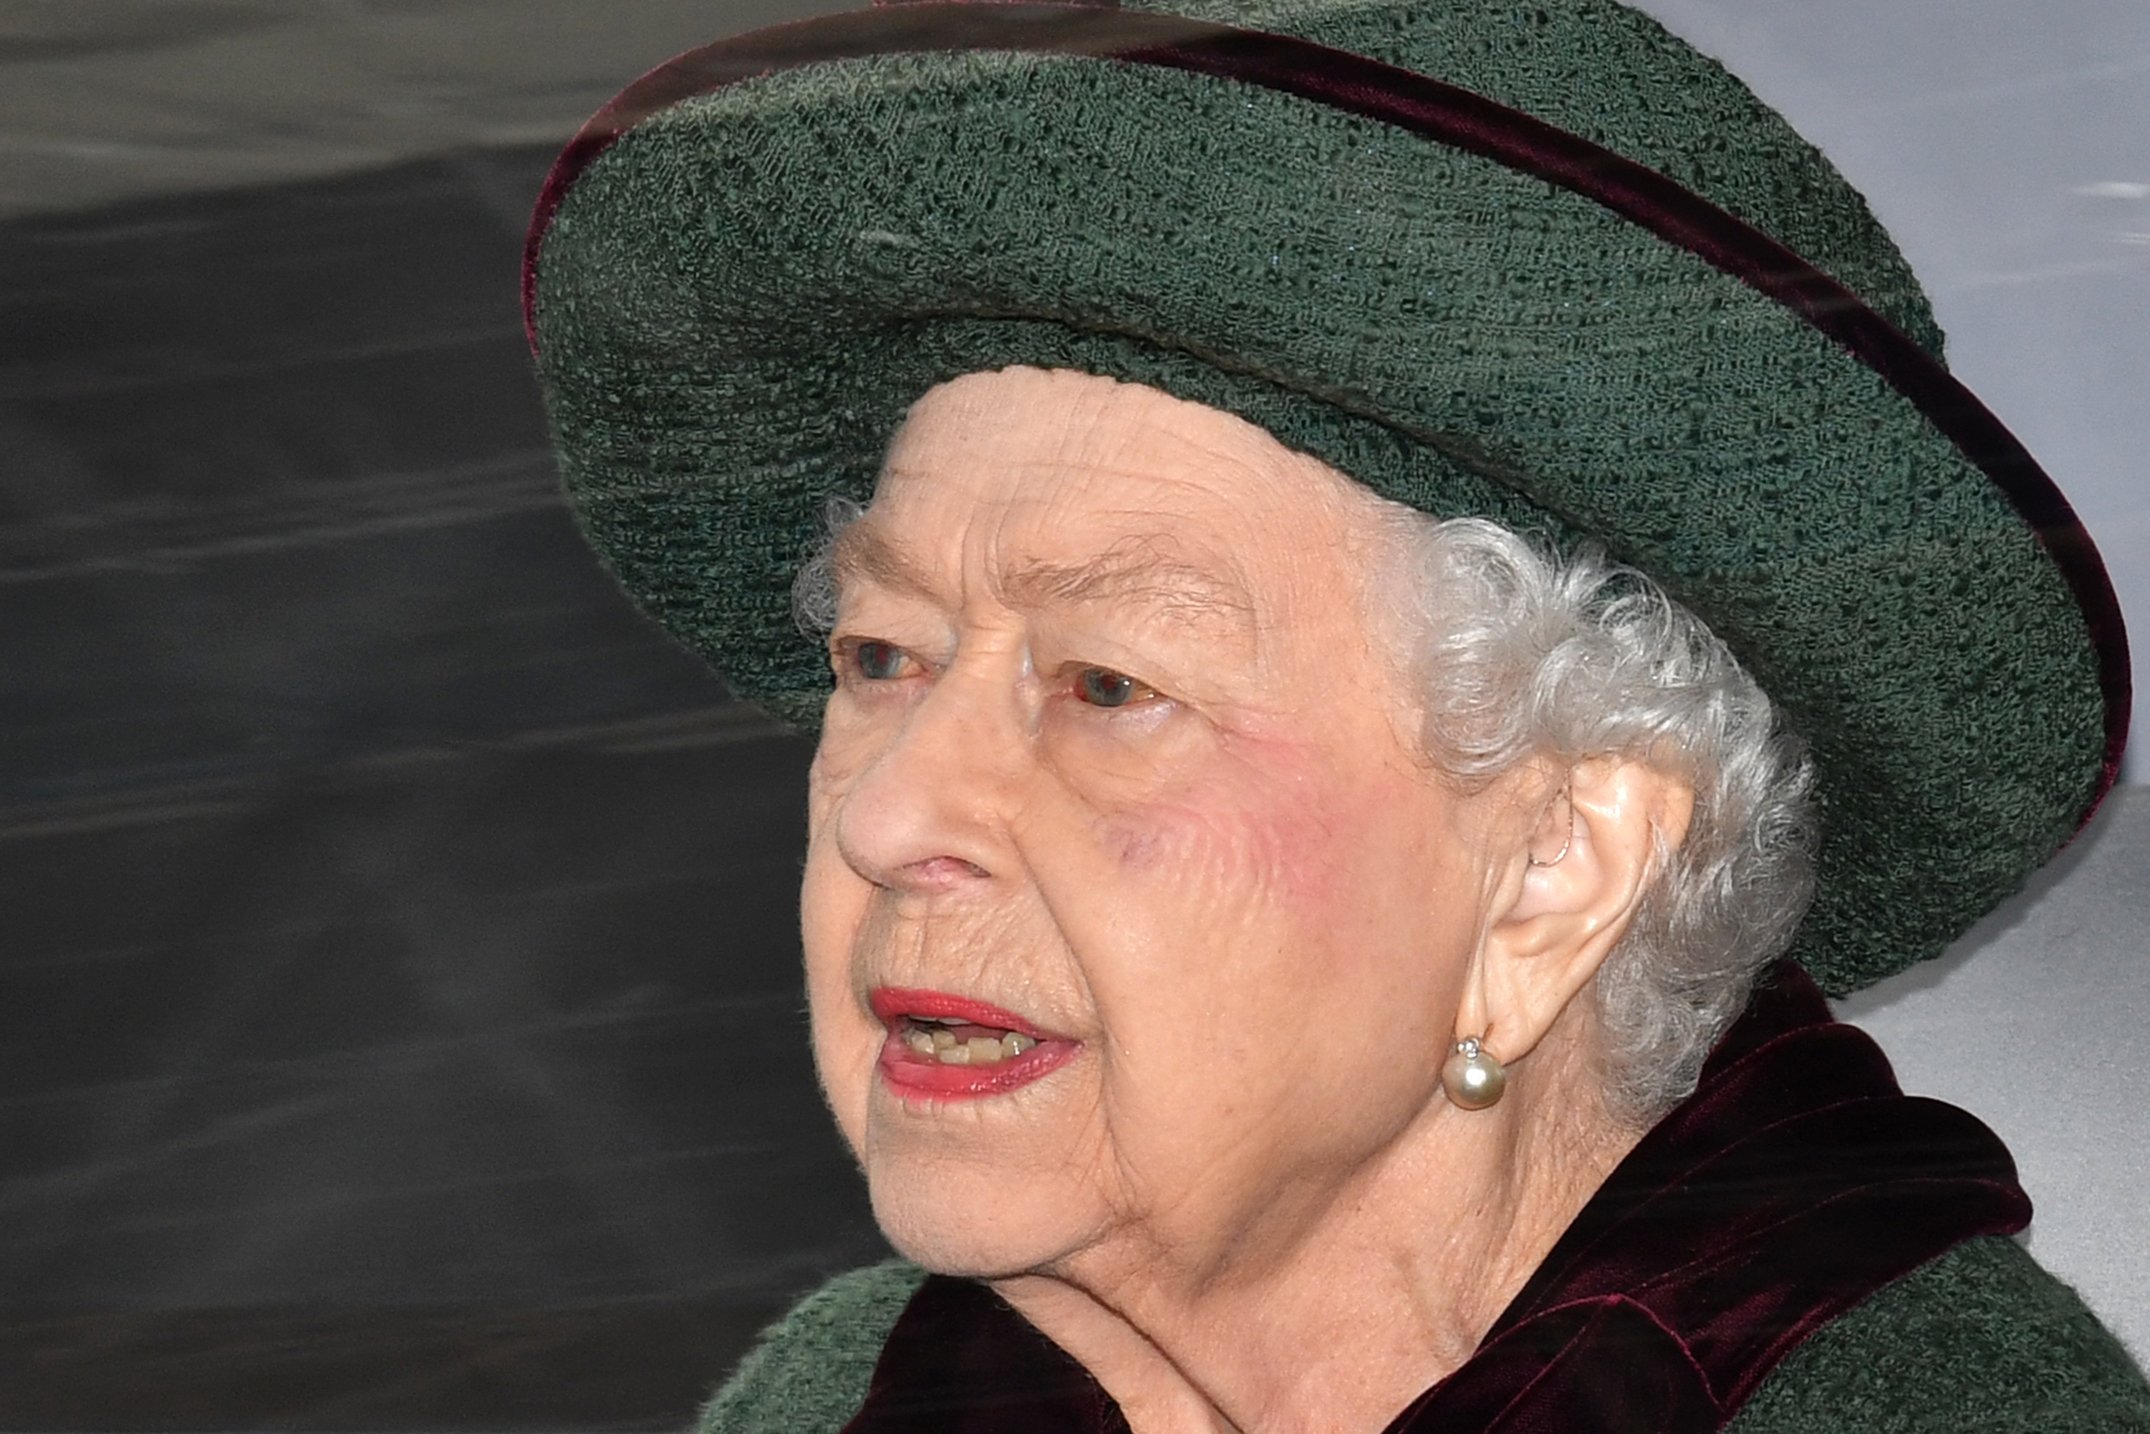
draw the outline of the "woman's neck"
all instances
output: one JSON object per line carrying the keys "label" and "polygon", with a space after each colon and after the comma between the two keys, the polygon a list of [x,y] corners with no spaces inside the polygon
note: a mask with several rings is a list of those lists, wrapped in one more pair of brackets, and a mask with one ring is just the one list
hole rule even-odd
{"label": "woman's neck", "polygon": [[1505,1104],[1487,1112],[1435,1109],[1315,1214],[1295,1217],[1290,1228],[1246,1231],[1225,1261],[1209,1250],[1192,1257],[1134,1232],[1107,1239],[1054,1271],[993,1282],[1002,1297],[1085,1367],[1118,1402],[1135,1434],[1211,1434],[1219,1430],[1378,1431],[1425,1389],[1463,1363],[1637,1136],[1602,1120],[1578,1121],[1556,1102],[1529,1099],[1533,1082],[1519,1081]]}

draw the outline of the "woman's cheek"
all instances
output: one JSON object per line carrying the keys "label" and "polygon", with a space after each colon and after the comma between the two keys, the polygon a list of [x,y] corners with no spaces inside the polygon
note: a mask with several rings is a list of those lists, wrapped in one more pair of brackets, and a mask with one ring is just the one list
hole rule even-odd
{"label": "woman's cheek", "polygon": [[1214,756],[1218,733],[1200,714],[1175,701],[1163,700],[1130,709],[1100,709],[1061,694],[1046,698],[1038,716],[1038,748],[1043,769],[1081,800],[1101,810],[1149,799],[1184,782]]}
{"label": "woman's cheek", "polygon": [[851,968],[852,952],[865,915],[866,892],[828,843],[810,848],[802,894],[801,915],[813,1056],[824,1095],[854,1153],[861,1149],[873,1060],[879,1044],[854,996]]}
{"label": "woman's cheek", "polygon": [[1322,921],[1345,891],[1341,832],[1352,820],[1358,796],[1341,789],[1319,759],[1298,744],[1240,738],[1222,748],[1205,767],[1175,774],[1178,779],[1149,798],[1117,804],[1104,823],[1105,842],[1119,873],[1130,883],[1177,888],[1188,900],[1219,908],[1223,915],[1269,911],[1301,921]]}
{"label": "woman's cheek", "polygon": [[863,733],[848,729],[833,702],[808,775],[808,843],[801,884],[800,920],[815,1062],[824,1095],[855,1153],[863,1136],[866,1088],[859,1076],[863,1036],[852,990],[851,961],[872,889],[846,861],[838,844],[836,822],[842,803],[870,761]]}
{"label": "woman's cheek", "polygon": [[823,729],[808,774],[809,833],[819,833],[839,802],[870,763],[877,746],[871,726],[846,705],[840,693],[825,708]]}

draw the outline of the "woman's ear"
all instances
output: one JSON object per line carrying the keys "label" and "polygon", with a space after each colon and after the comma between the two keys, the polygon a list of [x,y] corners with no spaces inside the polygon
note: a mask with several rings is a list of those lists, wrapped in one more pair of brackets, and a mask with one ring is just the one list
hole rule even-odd
{"label": "woman's ear", "polygon": [[1694,804],[1689,784],[1641,761],[1593,757],[1570,768],[1564,785],[1551,791],[1506,858],[1508,868],[1496,896],[1469,1004],[1478,1009],[1462,1013],[1478,1027],[1459,1026],[1460,1034],[1482,1034],[1487,1050],[1504,1062],[1516,1061],[1534,1049],[1624,936],[1663,852],[1677,847],[1685,837]]}

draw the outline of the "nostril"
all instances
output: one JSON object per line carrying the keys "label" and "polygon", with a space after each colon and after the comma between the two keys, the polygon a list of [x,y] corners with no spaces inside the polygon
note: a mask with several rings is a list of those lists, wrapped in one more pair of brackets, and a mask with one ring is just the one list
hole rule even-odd
{"label": "nostril", "polygon": [[951,889],[967,882],[985,878],[989,875],[985,868],[962,858],[940,855],[907,863],[896,871],[897,885],[917,891],[939,891]]}

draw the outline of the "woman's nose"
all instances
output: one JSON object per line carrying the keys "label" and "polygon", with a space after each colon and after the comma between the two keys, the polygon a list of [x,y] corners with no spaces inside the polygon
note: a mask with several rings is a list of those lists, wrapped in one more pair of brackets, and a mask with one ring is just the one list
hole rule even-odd
{"label": "woman's nose", "polygon": [[1028,759],[1028,733],[1014,685],[952,668],[911,708],[839,800],[834,816],[836,842],[847,863],[864,878],[888,890],[920,894],[951,892],[1004,875],[1012,863],[1008,824],[1021,772]]}

